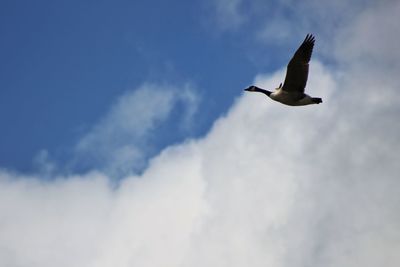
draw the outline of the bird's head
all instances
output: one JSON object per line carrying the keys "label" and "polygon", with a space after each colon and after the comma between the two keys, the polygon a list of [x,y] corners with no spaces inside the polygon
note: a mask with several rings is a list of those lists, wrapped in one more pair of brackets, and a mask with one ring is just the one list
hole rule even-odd
{"label": "bird's head", "polygon": [[247,88],[243,90],[247,91],[252,92],[256,91],[257,87],[253,85],[251,86],[250,86]]}
{"label": "bird's head", "polygon": [[249,88],[243,89],[246,91],[253,92],[257,92],[265,94],[268,96],[270,96],[272,92],[258,87],[253,85],[251,86],[247,87]]}

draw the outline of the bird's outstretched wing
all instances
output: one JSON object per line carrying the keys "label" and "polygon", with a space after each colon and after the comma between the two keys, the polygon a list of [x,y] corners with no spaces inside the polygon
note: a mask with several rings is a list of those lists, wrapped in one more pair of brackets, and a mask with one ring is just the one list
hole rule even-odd
{"label": "bird's outstretched wing", "polygon": [[287,66],[287,70],[285,80],[282,89],[288,92],[293,92],[293,93],[297,92],[303,94],[307,82],[309,66],[309,62],[311,58],[313,48],[315,40],[314,36],[310,34],[307,34],[306,38],[297,50]]}

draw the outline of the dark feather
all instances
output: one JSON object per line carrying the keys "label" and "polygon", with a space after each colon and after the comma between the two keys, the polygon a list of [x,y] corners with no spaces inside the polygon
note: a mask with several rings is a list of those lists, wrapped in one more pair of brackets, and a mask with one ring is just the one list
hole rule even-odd
{"label": "dark feather", "polygon": [[315,39],[313,35],[307,34],[306,38],[297,50],[287,66],[287,70],[285,80],[282,89],[288,92],[296,93],[297,91],[299,95],[303,95],[306,84],[307,83],[309,67],[309,62],[311,58],[312,52],[314,45]]}

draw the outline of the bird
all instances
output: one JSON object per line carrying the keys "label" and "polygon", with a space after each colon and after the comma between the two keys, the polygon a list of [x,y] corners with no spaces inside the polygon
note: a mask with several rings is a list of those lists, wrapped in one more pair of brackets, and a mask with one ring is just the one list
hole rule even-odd
{"label": "bird", "polygon": [[301,106],[313,104],[318,104],[322,103],[322,99],[318,97],[312,97],[304,93],[308,77],[309,65],[315,41],[315,37],[311,34],[307,34],[303,42],[294,54],[287,66],[286,76],[283,85],[283,87],[281,82],[279,86],[274,92],[272,92],[253,85],[243,90],[250,92],[259,92],[265,94],[271,99],[286,105],[293,106]]}

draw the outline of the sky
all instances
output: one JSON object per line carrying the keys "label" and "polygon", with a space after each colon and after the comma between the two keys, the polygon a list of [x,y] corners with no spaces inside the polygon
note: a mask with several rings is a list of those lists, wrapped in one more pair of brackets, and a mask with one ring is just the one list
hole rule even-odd
{"label": "sky", "polygon": [[[400,107],[397,100],[400,65],[399,1],[389,0],[378,1],[358,0],[349,1],[233,0],[178,1],[0,1],[0,126],[0,266],[34,266],[122,266],[194,266],[268,266],[272,267],[361,266],[400,266],[400,236],[399,123]],[[314,33],[316,39],[306,92],[323,100],[323,104],[300,107],[288,107],[272,101],[263,95],[243,92],[251,83],[272,90],[283,81],[288,61],[307,33]]]}

